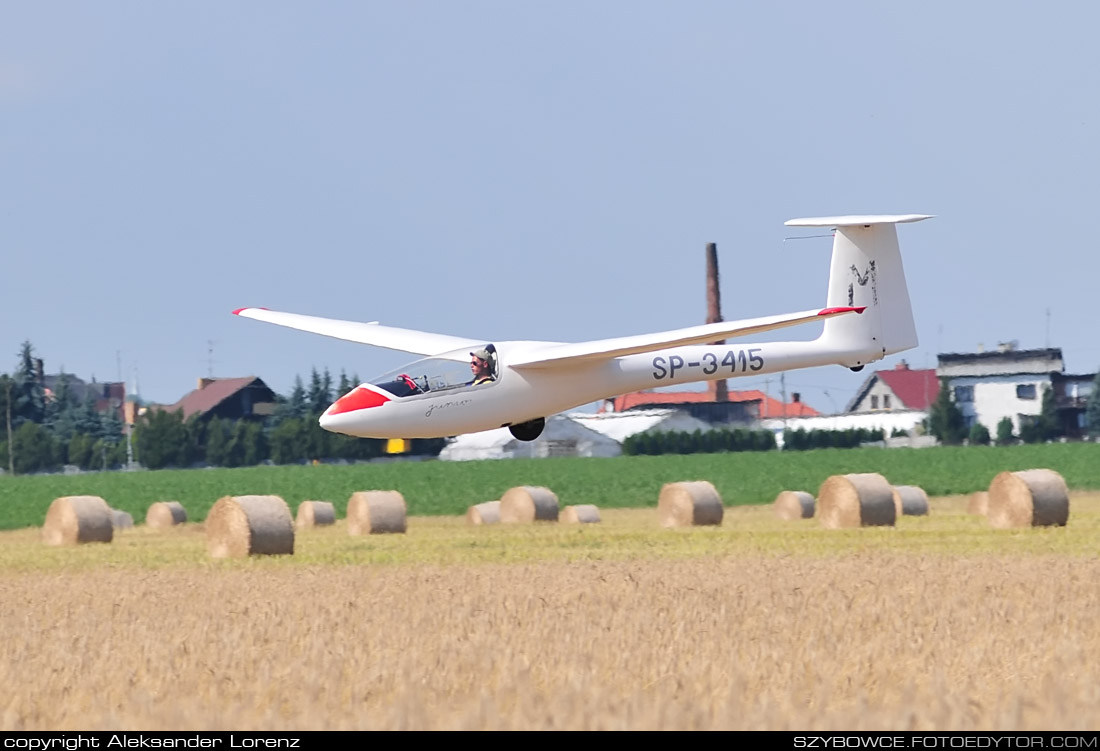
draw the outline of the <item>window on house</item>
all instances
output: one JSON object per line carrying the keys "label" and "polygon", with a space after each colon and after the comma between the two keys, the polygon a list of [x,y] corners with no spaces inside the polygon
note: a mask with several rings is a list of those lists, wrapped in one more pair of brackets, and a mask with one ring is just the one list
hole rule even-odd
{"label": "window on house", "polygon": [[871,395],[871,409],[878,409],[879,405],[879,400],[877,395]]}
{"label": "window on house", "polygon": [[955,402],[974,402],[974,388],[971,384],[966,386],[957,386],[954,388]]}
{"label": "window on house", "polygon": [[1016,388],[1016,394],[1018,399],[1032,400],[1036,399],[1036,388],[1035,384],[1018,384]]}
{"label": "window on house", "polygon": [[886,394],[887,395],[883,395],[883,405],[884,409],[890,409],[891,403],[890,395]]}

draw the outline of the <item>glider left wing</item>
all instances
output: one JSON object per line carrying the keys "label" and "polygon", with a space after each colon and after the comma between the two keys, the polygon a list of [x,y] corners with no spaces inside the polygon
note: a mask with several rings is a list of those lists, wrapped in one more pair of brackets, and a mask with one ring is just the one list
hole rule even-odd
{"label": "glider left wing", "polygon": [[703,344],[727,338],[743,336],[854,313],[861,314],[866,307],[836,307],[789,314],[736,321],[707,324],[664,332],[587,342],[555,345],[533,351],[507,363],[513,368],[547,368],[613,358],[684,345]]}
{"label": "glider left wing", "polygon": [[454,350],[477,346],[484,346],[484,341],[380,325],[376,322],[369,323],[332,319],[269,310],[265,308],[242,308],[232,312],[236,315],[308,332],[360,343],[411,353],[430,356]]}

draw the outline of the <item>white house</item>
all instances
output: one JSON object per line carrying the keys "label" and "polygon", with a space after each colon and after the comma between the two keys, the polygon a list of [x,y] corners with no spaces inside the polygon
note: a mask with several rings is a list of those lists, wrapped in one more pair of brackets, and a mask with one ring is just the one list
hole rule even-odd
{"label": "white house", "polygon": [[1014,432],[1019,432],[1021,425],[1040,415],[1043,389],[1053,388],[1053,381],[1065,370],[1060,348],[1050,348],[1031,350],[1017,350],[1014,343],[1000,344],[997,351],[962,354],[938,354],[937,376],[947,380],[955,402],[964,416],[968,427],[979,421],[994,435],[1000,421],[1007,416],[1012,422]]}

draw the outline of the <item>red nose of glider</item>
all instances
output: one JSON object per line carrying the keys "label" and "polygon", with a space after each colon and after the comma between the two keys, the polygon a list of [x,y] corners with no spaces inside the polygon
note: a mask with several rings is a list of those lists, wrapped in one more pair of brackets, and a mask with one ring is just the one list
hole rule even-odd
{"label": "red nose of glider", "polygon": [[379,406],[390,400],[387,396],[367,388],[358,387],[339,399],[326,410],[325,415],[331,416]]}

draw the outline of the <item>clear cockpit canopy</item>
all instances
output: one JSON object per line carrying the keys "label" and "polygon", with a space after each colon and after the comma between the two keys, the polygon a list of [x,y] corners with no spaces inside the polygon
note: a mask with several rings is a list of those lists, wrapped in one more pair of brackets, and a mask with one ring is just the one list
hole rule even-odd
{"label": "clear cockpit canopy", "polygon": [[[471,386],[474,378],[471,366],[472,352],[468,350],[457,350],[417,361],[369,380],[370,384],[385,390],[399,398],[421,394],[441,392]],[[489,362],[494,380],[498,375],[495,348],[489,344],[483,346],[491,355]],[[483,347],[472,347],[472,351],[478,351]]]}

